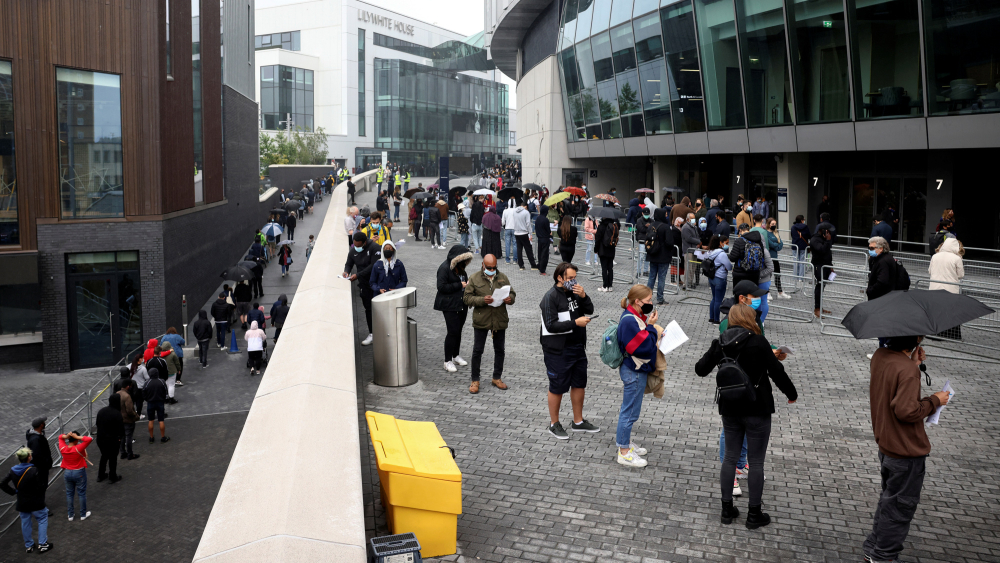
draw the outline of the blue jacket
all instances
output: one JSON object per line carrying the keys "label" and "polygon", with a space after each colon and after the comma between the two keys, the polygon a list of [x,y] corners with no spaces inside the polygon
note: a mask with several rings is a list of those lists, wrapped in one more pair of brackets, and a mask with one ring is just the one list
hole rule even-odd
{"label": "blue jacket", "polygon": [[387,291],[406,287],[408,281],[404,265],[401,261],[397,259],[393,268],[388,272],[386,272],[384,261],[380,260],[373,267],[370,279],[370,285],[373,291],[377,296],[382,288]]}
{"label": "blue jacket", "polygon": [[800,223],[794,223],[791,228],[791,240],[793,245],[800,251],[808,248],[811,236],[809,228],[804,222]]}
{"label": "blue jacket", "polygon": [[185,340],[178,334],[166,334],[161,338],[161,342],[165,341],[170,342],[178,358],[183,358],[183,345],[185,344]]}
{"label": "blue jacket", "polygon": [[885,239],[888,243],[892,243],[892,233],[893,231],[891,225],[890,225],[884,221],[872,226],[871,237],[879,236]]}
{"label": "blue jacket", "polygon": [[[655,366],[657,349],[657,331],[652,325],[647,325],[644,331],[640,331],[637,319],[626,309],[621,315],[617,331],[619,348],[625,356],[623,364],[633,370],[645,373],[651,372]],[[642,360],[650,360],[638,368],[633,360],[633,356]],[[644,332],[645,338],[637,337]]]}
{"label": "blue jacket", "polygon": [[640,200],[637,198],[633,198],[629,203],[629,210],[626,219],[626,223],[635,224],[640,214],[641,209],[639,206]]}
{"label": "blue jacket", "polygon": [[251,309],[247,316],[247,320],[248,324],[255,321],[258,323],[258,328],[263,328],[266,318],[264,312],[257,309]]}

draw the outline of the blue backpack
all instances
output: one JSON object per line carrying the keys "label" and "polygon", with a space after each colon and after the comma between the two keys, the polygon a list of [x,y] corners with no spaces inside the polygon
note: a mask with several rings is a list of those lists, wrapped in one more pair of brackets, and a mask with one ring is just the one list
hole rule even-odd
{"label": "blue backpack", "polygon": [[764,265],[763,249],[761,245],[746,239],[746,243],[744,251],[744,255],[738,262],[738,266],[745,271],[759,271],[763,269]]}

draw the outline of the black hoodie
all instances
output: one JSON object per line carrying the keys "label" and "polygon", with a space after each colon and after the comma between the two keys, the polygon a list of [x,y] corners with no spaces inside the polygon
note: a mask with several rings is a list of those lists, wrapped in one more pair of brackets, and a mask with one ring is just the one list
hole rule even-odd
{"label": "black hoodie", "polygon": [[651,263],[662,264],[670,263],[673,255],[673,244],[674,244],[672,232],[666,218],[666,210],[663,208],[656,208],[653,213],[653,220],[649,227],[646,229],[645,236],[647,243],[654,235],[656,240],[651,251],[647,251],[646,259]]}
{"label": "black hoodie", "polygon": [[96,417],[97,435],[96,439],[98,446],[101,450],[108,450],[113,449],[116,456],[118,452],[119,441],[124,435],[124,421],[121,412],[121,396],[116,393],[112,393],[109,398],[109,405],[99,410]]}
{"label": "black hoodie", "polygon": [[713,340],[710,348],[696,364],[695,369],[698,376],[705,377],[714,370],[723,357],[723,352],[727,358],[735,359],[747,375],[751,384],[755,386],[756,401],[751,402],[729,403],[719,399],[719,413],[723,416],[765,416],[775,412],[774,401],[770,381],[772,380],[789,400],[797,400],[797,391],[786,373],[782,364],[775,356],[768,341],[764,336],[755,334],[745,328],[737,326],[728,329],[717,339]]}
{"label": "black hoodie", "polygon": [[198,341],[206,341],[211,339],[213,335],[212,324],[208,319],[207,312],[201,309],[198,314],[198,319],[193,323],[192,328],[193,334]]}
{"label": "black hoodie", "polygon": [[143,398],[148,403],[164,402],[168,395],[167,387],[164,381],[160,377],[158,368],[149,368],[148,373],[150,378],[143,390]]}
{"label": "black hoodie", "polygon": [[437,271],[437,292],[434,303],[434,310],[443,311],[461,311],[466,309],[463,299],[464,289],[461,282],[469,280],[466,269],[474,257],[467,247],[460,245],[455,245],[450,248],[446,259],[439,267]]}
{"label": "black hoodie", "polygon": [[552,239],[550,224],[549,220],[547,216],[548,212],[548,206],[542,205],[538,216],[535,220],[534,231],[535,229],[535,234],[541,244],[548,244]]}
{"label": "black hoodie", "polygon": [[344,271],[350,274],[355,267],[357,270],[357,279],[361,294],[369,296],[373,295],[370,283],[371,273],[375,263],[381,259],[381,247],[369,238],[365,242],[360,251],[356,251],[352,243],[352,247],[349,251],[345,265]]}
{"label": "black hoodie", "polygon": [[271,325],[277,327],[282,327],[290,310],[286,294],[281,294],[278,299],[272,307],[271,312]]}

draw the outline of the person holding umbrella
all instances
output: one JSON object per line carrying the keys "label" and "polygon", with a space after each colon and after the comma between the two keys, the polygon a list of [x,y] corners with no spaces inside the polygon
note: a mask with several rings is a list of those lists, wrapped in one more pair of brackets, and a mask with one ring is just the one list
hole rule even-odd
{"label": "person holding umbrella", "polygon": [[286,241],[286,244],[283,244],[279,252],[279,264],[281,265],[282,277],[285,277],[290,269],[290,267],[293,262],[291,255],[292,253],[290,241]]}

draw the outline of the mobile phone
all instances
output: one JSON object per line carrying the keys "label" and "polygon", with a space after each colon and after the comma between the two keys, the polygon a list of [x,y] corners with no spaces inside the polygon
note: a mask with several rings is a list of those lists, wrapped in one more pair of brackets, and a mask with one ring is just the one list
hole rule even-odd
{"label": "mobile phone", "polygon": [[599,317],[601,315],[599,314],[595,314],[591,315],[583,315],[586,317],[590,319],[594,319]]}

